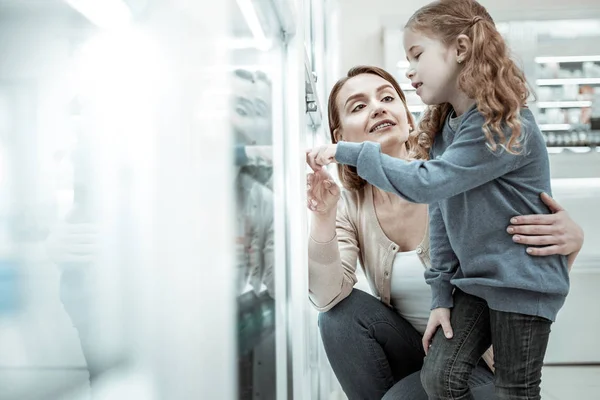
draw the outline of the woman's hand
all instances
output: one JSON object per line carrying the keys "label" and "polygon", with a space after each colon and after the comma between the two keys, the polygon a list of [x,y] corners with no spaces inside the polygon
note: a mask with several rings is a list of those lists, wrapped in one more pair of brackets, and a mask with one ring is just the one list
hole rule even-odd
{"label": "woman's hand", "polygon": [[273,147],[271,146],[261,145],[263,146],[246,146],[245,149],[246,155],[250,160],[250,164],[258,164],[261,162],[267,165],[272,165],[273,151]]}
{"label": "woman's hand", "polygon": [[306,151],[306,160],[308,164],[315,172],[320,170],[324,166],[334,162],[336,162],[335,157],[337,145],[335,144],[327,144],[329,145],[324,145],[313,148]]}
{"label": "woman's hand", "polygon": [[448,308],[436,308],[431,311],[426,330],[425,331],[422,340],[423,347],[426,355],[428,352],[428,350],[431,345],[431,341],[439,326],[441,326],[447,339],[451,339],[453,337],[453,333],[450,321],[451,310]]}
{"label": "woman's hand", "polygon": [[340,188],[333,180],[329,173],[324,168],[312,173],[307,174],[307,194],[308,208],[314,213],[320,215],[328,215],[336,210],[337,204],[340,197]]}
{"label": "woman's hand", "polygon": [[98,228],[95,224],[87,223],[72,223],[63,221],[58,224],[50,234],[46,242],[47,253],[51,261],[61,266],[68,265],[88,266],[96,261],[99,253],[99,244],[100,242]]}
{"label": "woman's hand", "polygon": [[512,235],[514,241],[521,244],[537,246],[545,246],[543,247],[527,247],[528,254],[535,256],[544,256],[556,254],[569,255],[578,253],[583,244],[584,238],[583,229],[572,220],[567,212],[553,199],[547,193],[542,193],[541,198],[544,203],[549,207],[553,214],[539,215],[527,215],[514,217],[510,220],[511,224],[507,229],[507,232]]}

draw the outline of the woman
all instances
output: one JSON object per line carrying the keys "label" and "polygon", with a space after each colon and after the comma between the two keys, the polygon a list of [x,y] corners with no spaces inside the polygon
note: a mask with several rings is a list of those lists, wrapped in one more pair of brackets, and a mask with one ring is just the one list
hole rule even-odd
{"label": "woman", "polygon": [[[346,190],[342,193],[324,169],[308,176],[308,205],[312,213],[311,235],[309,241],[309,288],[311,301],[320,312],[319,325],[326,352],[335,373],[349,399],[428,399],[420,384],[419,374],[424,355],[421,339],[428,321],[431,292],[423,277],[425,268],[430,267],[427,205],[410,203],[395,195],[381,191],[363,181],[352,167],[339,166],[339,177]],[[418,138],[409,134],[415,124],[399,85],[390,74],[376,67],[355,67],[333,87],[329,100],[329,119],[332,141],[336,143],[341,140],[353,142],[378,141],[383,153],[400,158],[412,158],[411,149],[416,148]],[[532,248],[534,255],[563,254],[573,260],[582,245],[583,233],[562,208],[548,196],[542,194],[542,199],[554,214],[539,216],[519,216],[506,230],[512,235],[516,245],[546,245]],[[489,352],[473,374],[470,384],[475,399],[494,399],[491,357]],[[355,289],[357,259],[359,259],[371,289],[377,298]]]}

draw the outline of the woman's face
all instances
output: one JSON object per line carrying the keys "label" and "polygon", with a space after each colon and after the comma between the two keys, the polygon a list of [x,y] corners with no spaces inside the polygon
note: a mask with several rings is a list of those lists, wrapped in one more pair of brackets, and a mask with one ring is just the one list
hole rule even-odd
{"label": "woman's face", "polygon": [[256,145],[272,145],[272,99],[271,86],[263,80],[258,80],[255,82],[256,92],[254,95],[254,107],[256,115],[256,122],[257,140]]}
{"label": "woman's face", "polygon": [[356,142],[370,141],[379,142],[384,153],[392,155],[400,150],[408,139],[410,130],[406,106],[390,82],[374,74],[364,73],[351,78],[344,84],[337,97],[336,101],[340,115],[341,127],[335,131],[337,140]]}
{"label": "woman's face", "polygon": [[247,145],[255,144],[256,140],[256,125],[255,121],[256,117],[255,113],[253,100],[255,93],[255,87],[253,82],[248,79],[234,75],[232,79],[233,90],[232,92],[231,105],[233,109],[231,115],[231,122],[235,136],[236,144]]}

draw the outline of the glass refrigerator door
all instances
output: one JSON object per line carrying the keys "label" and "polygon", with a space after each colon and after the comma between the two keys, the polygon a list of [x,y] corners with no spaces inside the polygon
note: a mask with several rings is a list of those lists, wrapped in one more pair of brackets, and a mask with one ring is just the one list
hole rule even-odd
{"label": "glass refrigerator door", "polygon": [[235,229],[233,130],[230,126],[230,88],[239,83],[222,67],[230,62],[227,43],[233,3],[214,2],[207,14],[204,3],[184,0],[125,1],[117,0],[17,1],[5,0],[0,9],[0,46],[3,56],[0,65],[0,355],[0,396],[3,400],[42,399],[103,399],[232,399],[236,397],[237,336],[233,245]]}
{"label": "glass refrigerator door", "polygon": [[306,266],[305,166],[306,117],[316,126],[315,114],[307,115],[304,35],[296,20],[303,15],[302,2],[245,0],[211,3],[209,13],[204,2],[185,0],[50,0],[46,2],[5,0],[0,11],[2,61],[0,65],[0,350],[0,383],[2,400],[93,399],[265,399],[306,398],[310,392],[310,370],[308,366],[308,272]]}
{"label": "glass refrigerator door", "polygon": [[49,1],[44,3],[5,1],[0,10],[0,31],[3,60],[0,71],[0,318],[0,385],[3,399],[56,398],[65,390],[93,381],[104,371],[124,362],[121,273],[115,271],[122,266],[113,257],[127,243],[122,241],[124,232],[109,236],[124,208],[122,182],[116,180],[116,169],[106,164],[100,165],[94,145],[98,144],[82,116],[89,111],[82,101],[82,90],[74,83],[74,52],[95,34],[96,28],[66,3]]}
{"label": "glass refrigerator door", "polygon": [[[308,360],[311,373],[310,384],[310,399],[324,399],[337,398],[341,392],[339,385],[328,361],[322,343],[318,326],[318,312],[311,306],[306,309],[307,341]],[[306,140],[308,148],[331,143],[328,124],[326,120],[326,99],[320,96],[318,76],[309,67],[309,61],[308,56],[305,63],[306,91]],[[340,185],[335,164],[328,166],[329,172],[333,178]],[[306,211],[309,221],[310,219],[310,211]],[[311,172],[307,165],[306,172]]]}
{"label": "glass refrigerator door", "polygon": [[234,135],[235,157],[234,175],[235,189],[235,255],[236,259],[235,284],[237,328],[236,332],[237,348],[238,398],[246,400],[259,399],[276,399],[278,379],[276,353],[277,330],[286,328],[275,311],[285,297],[276,281],[285,275],[285,262],[277,259],[277,245],[285,254],[285,244],[277,239],[282,236],[276,221],[276,209],[274,192],[277,169],[273,162],[278,140],[275,136],[281,134],[284,121],[281,117],[283,98],[282,74],[285,48],[277,9],[269,2],[247,1],[238,1],[233,7],[233,29],[231,61],[227,68],[233,84],[230,91],[231,121]]}
{"label": "glass refrigerator door", "polygon": [[[308,271],[306,267],[306,218],[301,211],[305,206],[303,195],[305,188],[303,149],[307,98],[310,94],[304,67],[305,56],[302,29],[296,22],[303,12],[290,1],[252,2],[257,17],[249,19],[245,12],[245,1],[237,1],[241,14],[238,23],[234,23],[237,48],[233,53],[231,71],[235,83],[232,91],[234,107],[233,123],[236,143],[236,199],[238,268],[237,272],[238,338],[238,386],[240,399],[310,398],[310,374],[308,366],[307,320],[308,300]],[[254,19],[260,22],[260,30],[251,24]],[[264,36],[267,41],[256,41]]]}

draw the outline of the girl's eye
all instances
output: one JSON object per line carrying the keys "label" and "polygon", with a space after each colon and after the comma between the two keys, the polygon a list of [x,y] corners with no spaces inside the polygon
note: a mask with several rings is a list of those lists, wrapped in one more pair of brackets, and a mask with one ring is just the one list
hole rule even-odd
{"label": "girl's eye", "polygon": [[414,57],[417,61],[422,53],[418,53],[420,54],[418,54]]}
{"label": "girl's eye", "polygon": [[365,105],[364,104],[360,104],[355,107],[354,108],[352,111],[353,112],[357,111],[365,107]]}
{"label": "girl's eye", "polygon": [[385,96],[382,100],[386,102],[390,102],[394,100],[394,97],[392,96]]}

